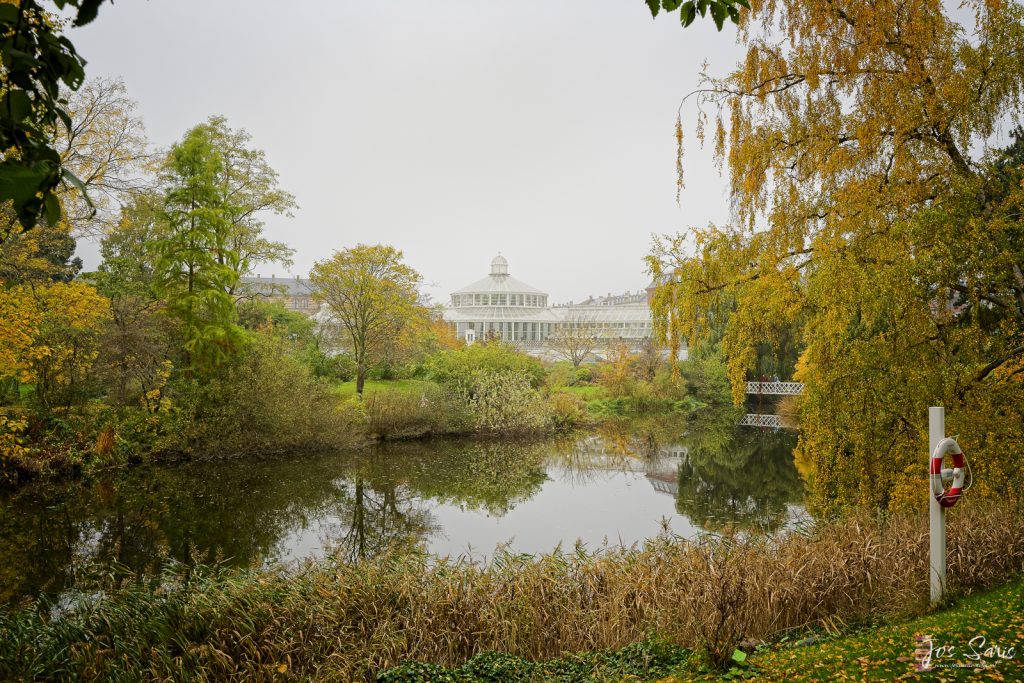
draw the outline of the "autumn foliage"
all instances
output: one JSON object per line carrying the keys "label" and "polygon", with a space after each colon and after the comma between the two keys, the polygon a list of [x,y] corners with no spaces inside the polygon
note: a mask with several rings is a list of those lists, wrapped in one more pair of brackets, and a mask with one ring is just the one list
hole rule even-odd
{"label": "autumn foliage", "polygon": [[927,406],[946,405],[948,432],[960,434],[975,473],[974,496],[1017,496],[1024,437],[1024,230],[1020,211],[1024,198],[1024,140],[1005,136],[1019,120],[1024,76],[1024,10],[1019,3],[968,2],[955,16],[941,3],[928,0],[817,2],[780,1],[758,4],[740,19],[746,58],[727,77],[708,77],[682,108],[695,116],[701,143],[707,126],[719,161],[728,169],[734,221],[658,241],[649,265],[663,283],[653,300],[658,330],[668,341],[698,344],[724,328],[721,338],[737,403],[761,344],[779,344],[783,334],[797,329],[801,351],[795,377],[808,385],[800,407],[802,430],[797,456],[811,483],[815,508],[830,511],[853,503],[894,508],[920,504],[927,445]]}

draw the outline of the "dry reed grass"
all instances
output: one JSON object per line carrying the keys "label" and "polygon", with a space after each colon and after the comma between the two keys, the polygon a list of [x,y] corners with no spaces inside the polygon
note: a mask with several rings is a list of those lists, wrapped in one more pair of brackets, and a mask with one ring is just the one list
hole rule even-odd
{"label": "dry reed grass", "polygon": [[[145,678],[205,678],[369,680],[380,671],[409,658],[453,666],[480,652],[498,650],[532,659],[553,658],[568,652],[620,647],[654,635],[689,647],[703,648],[714,661],[726,657],[740,638],[762,639],[796,627],[878,619],[912,613],[927,607],[927,519],[860,514],[781,538],[709,537],[692,542],[664,537],[639,548],[553,554],[536,559],[505,554],[489,565],[433,559],[421,553],[397,552],[359,564],[321,563],[290,577],[275,574],[225,572],[168,579],[156,593],[135,587],[112,594],[109,599],[50,622],[45,607],[0,618],[0,676],[43,678],[68,667],[87,680],[133,674]],[[950,515],[949,572],[951,588],[960,592],[993,585],[1024,569],[1023,511],[960,507]]]}
{"label": "dry reed grass", "polygon": [[404,439],[428,436],[465,433],[472,430],[471,418],[465,405],[447,390],[434,386],[428,386],[421,391],[411,392],[375,392],[367,394],[364,403],[369,430],[375,436],[382,439]]}

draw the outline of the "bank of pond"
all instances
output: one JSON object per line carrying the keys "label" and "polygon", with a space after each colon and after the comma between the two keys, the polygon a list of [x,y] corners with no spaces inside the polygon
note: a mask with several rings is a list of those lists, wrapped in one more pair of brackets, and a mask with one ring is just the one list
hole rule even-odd
{"label": "bank of pond", "polygon": [[[811,628],[873,624],[920,613],[927,608],[927,519],[922,516],[877,516],[859,511],[840,519],[814,520],[804,510],[802,483],[793,461],[793,433],[737,427],[732,413],[708,414],[703,418],[608,422],[596,429],[531,439],[438,439],[386,442],[359,450],[240,459],[215,457],[114,469],[79,480],[37,480],[0,498],[0,680],[198,679],[295,680],[478,680],[465,672],[509,674],[503,667],[580,677],[584,668],[635,675],[654,654],[662,658],[652,675],[670,666],[703,671],[728,670],[738,649]],[[997,585],[1024,569],[1021,510],[976,506],[969,501],[951,516],[949,546],[951,594]]]}

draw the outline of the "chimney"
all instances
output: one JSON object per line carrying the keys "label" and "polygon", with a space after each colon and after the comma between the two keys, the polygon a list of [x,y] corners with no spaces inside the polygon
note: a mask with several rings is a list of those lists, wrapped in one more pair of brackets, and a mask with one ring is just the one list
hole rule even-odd
{"label": "chimney", "polygon": [[276,278],[276,274],[272,274],[271,277],[272,280]]}

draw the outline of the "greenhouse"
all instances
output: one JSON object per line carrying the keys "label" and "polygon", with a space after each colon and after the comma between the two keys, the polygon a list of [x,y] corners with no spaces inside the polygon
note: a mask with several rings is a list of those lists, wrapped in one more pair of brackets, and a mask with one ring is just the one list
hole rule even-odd
{"label": "greenhouse", "polygon": [[591,297],[582,303],[550,306],[547,293],[509,275],[508,261],[500,254],[492,260],[490,275],[452,293],[450,303],[444,310],[444,320],[453,326],[458,337],[468,342],[495,337],[529,348],[541,348],[546,340],[564,326],[581,326],[603,341],[623,340],[631,343],[647,340],[652,332],[646,291],[597,298]]}

